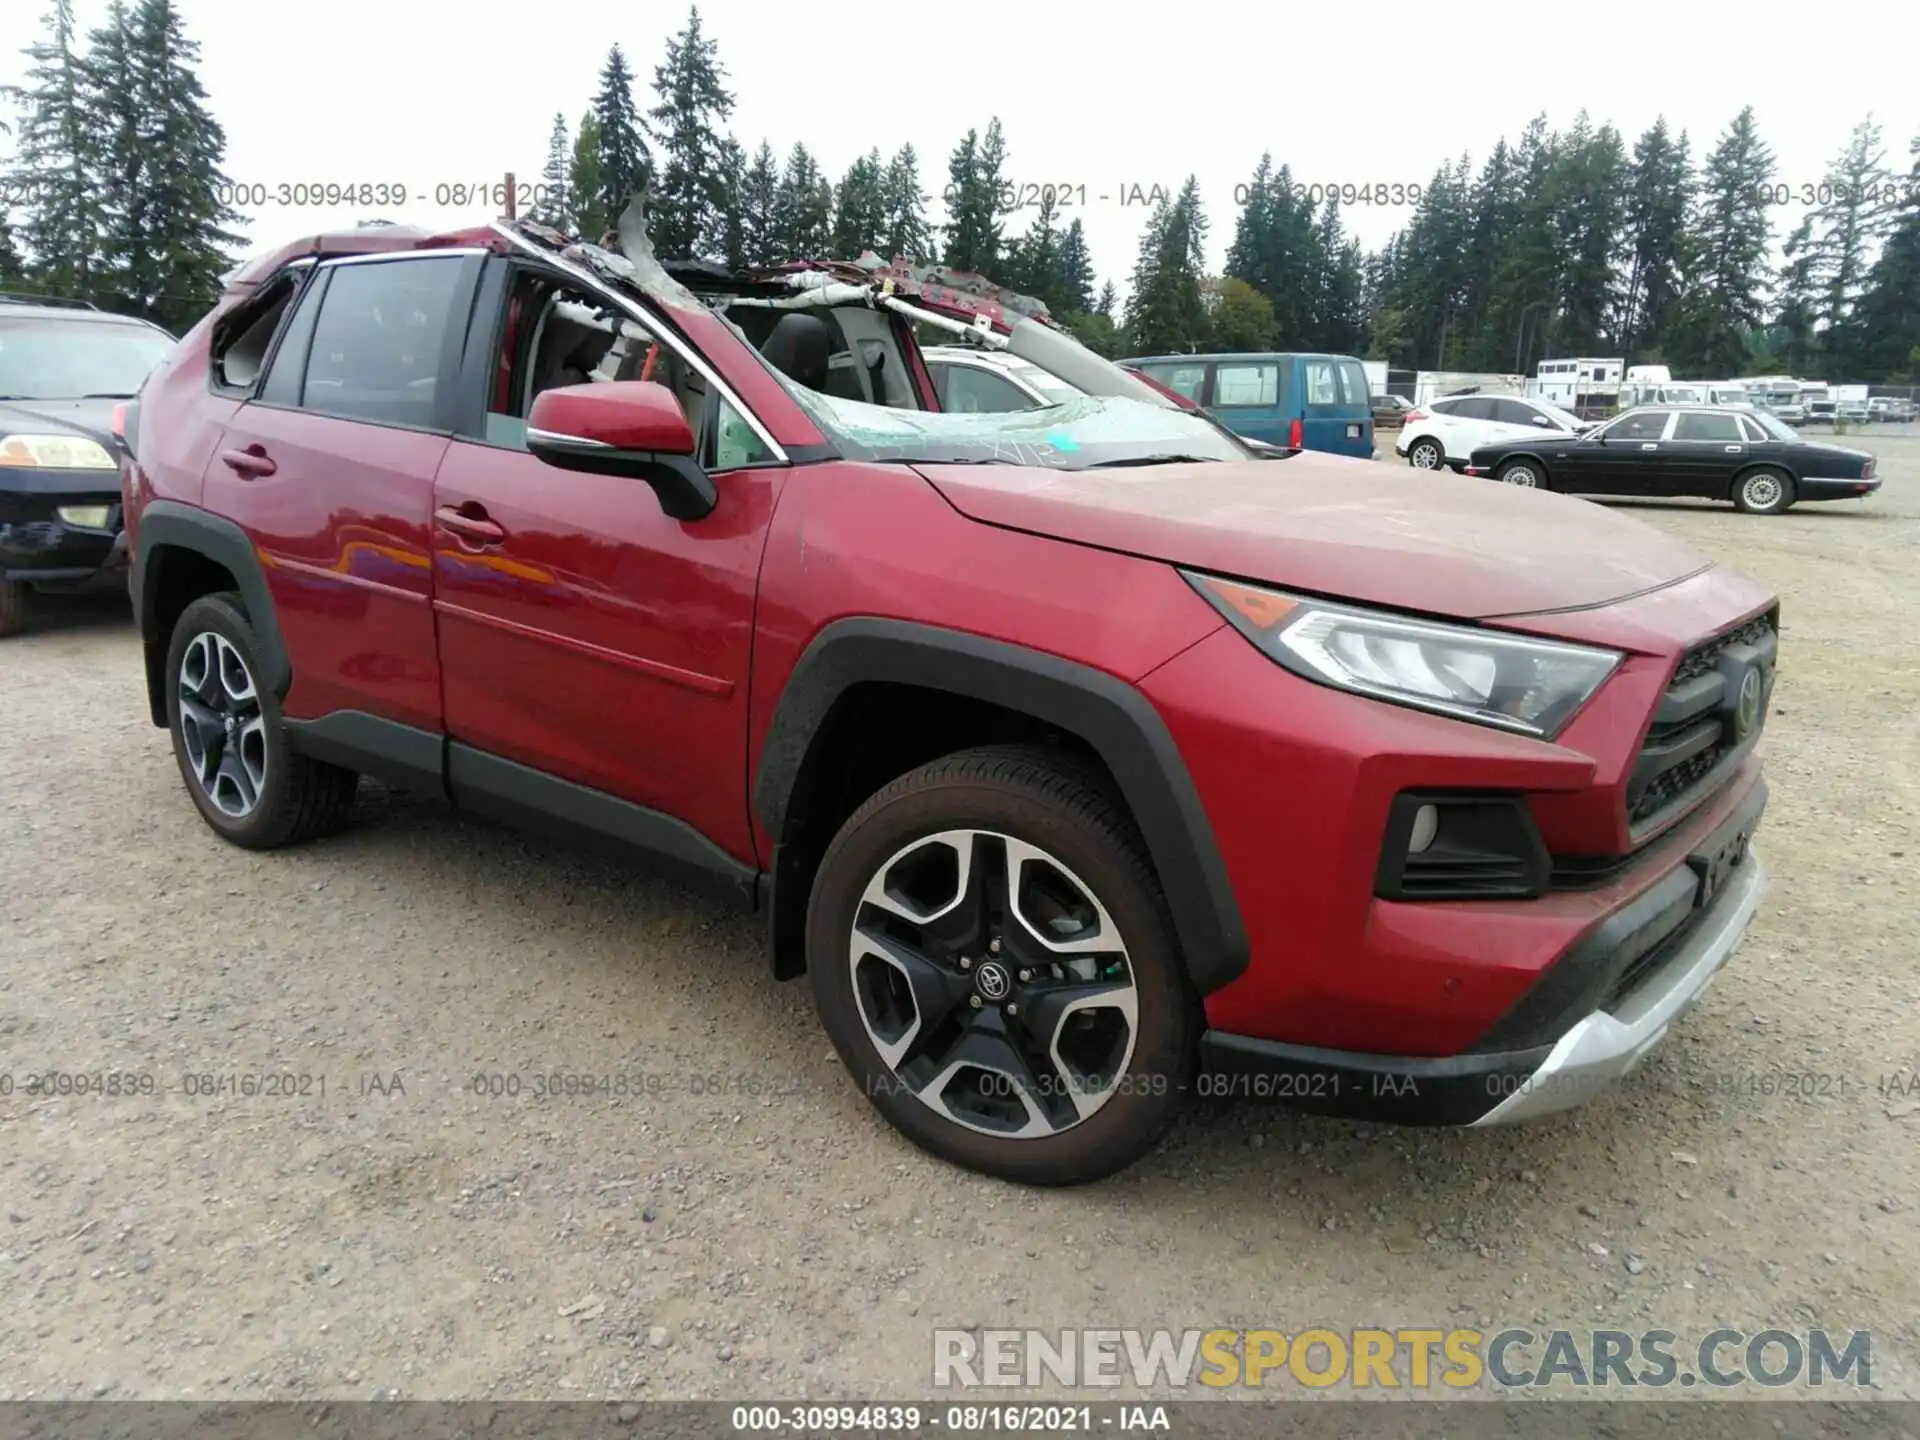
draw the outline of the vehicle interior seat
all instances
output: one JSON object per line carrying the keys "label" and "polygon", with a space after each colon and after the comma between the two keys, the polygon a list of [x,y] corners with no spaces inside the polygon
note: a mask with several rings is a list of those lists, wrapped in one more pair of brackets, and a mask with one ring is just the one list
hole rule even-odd
{"label": "vehicle interior seat", "polygon": [[832,333],[826,323],[818,317],[797,312],[782,316],[761,348],[766,361],[798,383],[812,390],[825,393],[829,378],[829,367],[834,345]]}

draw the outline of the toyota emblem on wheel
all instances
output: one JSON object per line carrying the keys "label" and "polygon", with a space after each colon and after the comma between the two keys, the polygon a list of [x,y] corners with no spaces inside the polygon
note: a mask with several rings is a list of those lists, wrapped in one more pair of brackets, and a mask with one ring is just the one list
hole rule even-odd
{"label": "toyota emblem on wheel", "polygon": [[1006,968],[997,962],[989,961],[978,967],[975,973],[975,982],[981,996],[989,1002],[998,1002],[1006,998],[1011,989],[1011,978]]}

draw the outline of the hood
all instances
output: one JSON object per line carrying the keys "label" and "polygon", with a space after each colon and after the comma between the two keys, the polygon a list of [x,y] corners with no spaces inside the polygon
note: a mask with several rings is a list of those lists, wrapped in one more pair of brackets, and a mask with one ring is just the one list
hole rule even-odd
{"label": "hood", "polygon": [[958,511],[977,521],[1326,596],[1446,617],[1476,619],[1593,607],[1660,588],[1711,568],[1714,563],[1644,522],[1579,499],[1466,478],[1308,452],[1285,461],[1175,465],[1070,471],[994,465],[916,466]]}
{"label": "hood", "polygon": [[0,434],[29,432],[36,429],[56,433],[77,431],[113,448],[113,410],[121,402],[111,399],[32,399],[0,403]]}

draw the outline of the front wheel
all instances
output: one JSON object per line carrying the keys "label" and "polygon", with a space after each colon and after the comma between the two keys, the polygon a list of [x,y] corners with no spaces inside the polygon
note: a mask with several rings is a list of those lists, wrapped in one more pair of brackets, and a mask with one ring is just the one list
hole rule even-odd
{"label": "front wheel", "polygon": [[1040,749],[995,747],[959,752],[897,779],[866,801],[845,824],[824,856],[812,891],[807,926],[807,964],[821,1020],[844,1063],[881,1114],[922,1149],[967,1168],[1028,1185],[1071,1185],[1102,1178],[1132,1163],[1158,1141],[1186,1098],[1194,1067],[1199,1007],[1182,966],[1167,908],[1134,825],[1094,779]]}
{"label": "front wheel", "polygon": [[1525,488],[1540,488],[1543,483],[1543,473],[1538,463],[1528,459],[1510,460],[1498,468],[1495,477],[1499,482]]}
{"label": "front wheel", "polygon": [[222,593],[200,597],[186,606],[174,628],[167,659],[167,715],[177,761],[190,794],[208,825],[231,843],[253,849],[270,849],[327,834],[343,823],[357,788],[357,773],[292,752],[276,696],[257,681],[260,671],[253,631],[236,595]]}
{"label": "front wheel", "polygon": [[1768,468],[1750,472],[1736,480],[1733,499],[1737,508],[1745,514],[1777,514],[1788,508],[1795,501],[1792,481],[1782,473]]}
{"label": "front wheel", "polygon": [[1423,470],[1435,470],[1441,467],[1445,458],[1443,449],[1437,441],[1424,437],[1412,443],[1407,452],[1408,464],[1413,468]]}

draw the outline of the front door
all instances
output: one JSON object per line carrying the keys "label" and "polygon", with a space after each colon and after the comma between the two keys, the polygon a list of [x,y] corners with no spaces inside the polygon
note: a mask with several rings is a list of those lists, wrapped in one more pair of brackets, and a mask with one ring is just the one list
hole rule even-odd
{"label": "front door", "polygon": [[[1646,487],[1662,462],[1662,443],[1673,413],[1666,410],[1641,410],[1626,414],[1589,437],[1578,439],[1556,454],[1552,467],[1557,480],[1554,488],[1583,494],[1642,495],[1653,493]],[[1565,477],[1566,483],[1558,483],[1559,477]]]}
{"label": "front door", "polygon": [[[745,792],[748,667],[759,562],[784,469],[725,402],[668,349],[632,338],[608,356],[613,337],[607,302],[537,268],[498,259],[482,292],[495,309],[476,323],[475,334],[496,334],[488,361],[466,372],[489,393],[483,417],[451,445],[435,480],[432,566],[450,755],[449,778],[457,800],[467,786],[501,795],[519,784],[536,810],[554,798],[553,777],[654,813],[635,823],[685,825],[742,863],[754,863]],[[674,387],[704,443],[701,459],[718,484],[718,508],[697,522],[670,519],[645,481],[548,467],[525,450],[525,415],[535,392],[557,385],[644,377]],[[601,816],[627,814],[584,796]]]}

